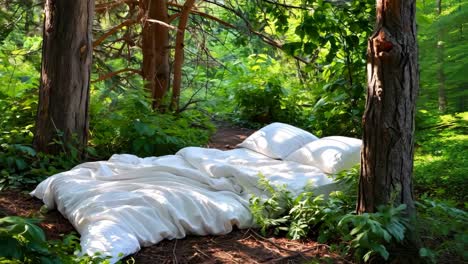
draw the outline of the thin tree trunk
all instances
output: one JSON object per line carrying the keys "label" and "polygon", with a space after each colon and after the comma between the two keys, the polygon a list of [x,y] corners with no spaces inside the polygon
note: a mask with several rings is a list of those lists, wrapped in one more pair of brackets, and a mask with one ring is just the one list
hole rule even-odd
{"label": "thin tree trunk", "polygon": [[442,0],[436,0],[437,10],[437,14],[440,15],[442,11]]}
{"label": "thin tree trunk", "polygon": [[[67,0],[46,0],[43,37],[41,82],[39,92],[39,103],[37,115],[36,130],[34,138],[34,145],[37,150],[49,153],[55,153],[67,147],[66,145],[72,143],[81,150],[87,145],[89,92],[91,63],[92,59],[92,25],[94,10],[94,0],[71,1]],[[60,140],[65,145],[50,144],[55,140]],[[60,133],[60,137],[56,136]]]}
{"label": "thin tree trunk", "polygon": [[415,11],[415,0],[377,0],[377,21],[376,30],[369,40],[368,45],[368,90],[366,108],[363,119],[363,145],[361,157],[361,173],[359,187],[359,196],[357,208],[358,213],[375,211],[377,206],[385,204],[406,204],[408,214],[412,216],[415,212],[412,189],[412,174],[413,166],[415,102],[419,85],[417,54]]}
{"label": "thin tree trunk", "polygon": [[439,32],[439,40],[437,44],[438,56],[438,78],[439,82],[438,97],[438,105],[439,111],[443,113],[446,112],[447,108],[447,104],[446,87],[445,81],[446,79],[444,71],[444,44],[441,39],[443,39],[440,37],[443,33]]}
{"label": "thin tree trunk", "polygon": [[145,20],[148,19],[158,20],[167,24],[169,19],[167,5],[167,0],[141,0],[140,6],[144,13],[142,36],[142,47],[143,59],[142,72],[143,78],[146,82],[145,86],[147,90],[151,92],[153,103],[153,108],[159,108],[162,100],[168,90],[170,74],[169,57],[169,32],[167,27],[157,23],[156,24]]}
{"label": "thin tree trunk", "polygon": [[34,14],[33,5],[33,1],[31,0],[24,0],[23,3],[25,5],[26,13],[24,29],[26,34],[30,33],[29,32],[30,27],[33,22]]}
{"label": "thin tree trunk", "polygon": [[184,46],[185,30],[187,25],[190,12],[195,3],[196,0],[187,0],[182,8],[181,13],[179,19],[178,29],[176,37],[175,51],[174,60],[174,75],[172,95],[171,104],[171,109],[178,112],[179,105],[181,88],[182,74],[182,67],[184,59]]}
{"label": "thin tree trunk", "polygon": [[[447,107],[447,100],[446,91],[444,67],[444,54],[443,29],[439,27],[438,32],[437,50],[438,66],[438,78],[439,82],[438,97],[438,107],[440,112],[445,112]],[[437,0],[437,7],[438,5],[437,13],[439,17],[442,10],[442,0]]]}

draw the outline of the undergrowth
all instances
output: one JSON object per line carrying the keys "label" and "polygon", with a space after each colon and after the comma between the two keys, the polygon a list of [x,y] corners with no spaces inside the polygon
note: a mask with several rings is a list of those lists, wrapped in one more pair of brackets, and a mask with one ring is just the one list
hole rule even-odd
{"label": "undergrowth", "polygon": [[468,256],[464,250],[468,240],[466,232],[468,225],[467,213],[462,210],[425,198],[417,203],[418,217],[417,221],[411,221],[404,216],[405,204],[395,207],[388,205],[380,205],[375,213],[355,214],[356,197],[358,170],[354,168],[337,176],[338,185],[343,187],[341,191],[331,192],[328,197],[321,195],[314,195],[313,191],[306,191],[295,197],[287,190],[286,186],[272,186],[265,177],[260,175],[259,185],[266,192],[266,197],[252,196],[250,200],[250,205],[253,216],[258,227],[263,234],[271,233],[275,235],[283,235],[291,239],[314,238],[320,243],[327,243],[336,251],[345,256],[352,257],[358,262],[391,261],[399,256],[392,255],[391,249],[395,246],[402,245],[409,229],[417,231],[424,243],[424,247],[420,247],[419,254],[422,259],[429,263],[437,263],[439,259],[448,258],[455,261],[468,261]]}
{"label": "undergrowth", "polygon": [[9,95],[0,91],[0,128],[0,190],[7,187],[21,189],[27,189],[43,180],[49,176],[70,169],[80,163],[91,160],[106,159],[114,153],[128,153],[140,156],[158,156],[168,154],[173,154],[180,149],[187,146],[202,146],[207,143],[210,136],[214,129],[209,117],[196,110],[186,111],[178,115],[171,113],[158,113],[152,110],[150,101],[143,91],[129,91],[124,97],[122,93],[107,92],[96,90],[94,100],[91,105],[90,141],[85,150],[86,155],[82,155],[73,143],[64,143],[58,130],[56,140],[51,144],[58,144],[63,151],[55,155],[51,155],[36,152],[32,146],[36,111],[37,107],[37,97],[36,90],[21,90],[21,96]]}
{"label": "undergrowth", "polygon": [[466,174],[468,170],[468,157],[467,153],[468,145],[468,112],[440,115],[431,113],[424,110],[420,110],[417,115],[416,144],[414,166],[414,182],[415,190],[418,195],[425,195],[433,199],[440,199],[449,200],[459,207],[468,209],[468,183],[466,179]]}
{"label": "undergrowth", "polygon": [[80,253],[81,249],[79,239],[76,235],[72,234],[66,235],[60,240],[47,240],[43,230],[37,225],[41,220],[33,218],[25,218],[14,216],[0,217],[0,263],[9,263],[13,264],[26,263],[60,264],[65,263],[80,263],[84,264],[105,263],[110,263],[110,257],[102,255],[98,253],[92,256]]}
{"label": "undergrowth", "polygon": [[114,153],[130,153],[141,156],[157,156],[171,154],[186,146],[202,146],[208,142],[210,136],[214,131],[214,126],[207,115],[195,110],[188,110],[176,115],[172,113],[162,113],[154,111],[151,106],[151,101],[147,96],[145,91],[129,90],[124,94],[97,90],[91,105],[91,145],[95,146],[99,156],[108,156]]}

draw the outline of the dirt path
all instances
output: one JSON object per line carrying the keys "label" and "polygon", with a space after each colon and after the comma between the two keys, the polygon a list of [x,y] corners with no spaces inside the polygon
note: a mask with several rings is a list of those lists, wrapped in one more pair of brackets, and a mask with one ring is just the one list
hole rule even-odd
{"label": "dirt path", "polygon": [[209,144],[208,142],[208,147],[213,148],[224,150],[233,149],[236,145],[240,143],[244,140],[255,131],[255,130],[233,126],[227,123],[219,123],[218,128],[215,134],[211,138]]}
{"label": "dirt path", "polygon": [[[327,246],[319,244],[311,240],[299,241],[293,241],[282,238],[268,237],[263,237],[254,230],[236,230],[226,235],[220,236],[189,236],[184,239],[170,241],[166,240],[152,246],[144,248],[128,258],[133,258],[137,264],[142,263],[230,263],[302,263],[313,260],[317,263],[348,263],[338,255],[330,253]],[[40,217],[39,210],[43,204],[40,200],[30,197],[27,192],[5,191],[0,194],[0,215],[18,215],[28,217]],[[255,130],[236,127],[221,123],[218,130],[212,137],[207,147],[226,150],[233,148]],[[44,229],[49,239],[59,239],[61,234],[66,234],[75,230],[70,223],[58,212],[54,210],[46,214],[41,225]]]}

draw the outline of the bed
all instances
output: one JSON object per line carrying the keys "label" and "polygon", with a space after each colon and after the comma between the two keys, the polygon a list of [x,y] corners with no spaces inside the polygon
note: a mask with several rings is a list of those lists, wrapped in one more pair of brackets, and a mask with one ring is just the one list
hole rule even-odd
{"label": "bed", "polygon": [[[285,185],[294,194],[298,194],[307,186],[316,188],[317,192],[328,189],[333,183],[333,173],[325,162],[338,155],[324,154],[338,151],[336,146],[327,149],[321,144],[316,144],[321,140],[309,133],[286,124],[274,123],[254,133],[235,149],[226,151],[195,147],[189,147],[182,149],[174,155],[142,158],[127,154],[116,154],[106,161],[83,163],[68,171],[54,175],[41,182],[31,194],[42,200],[49,209],[56,208],[69,220],[81,236],[82,252],[92,255],[97,252],[112,257],[111,262],[138,251],[140,247],[152,245],[164,239],[180,239],[188,234],[199,235],[214,235],[227,234],[236,226],[241,229],[255,226],[249,208],[250,195],[264,196],[263,190],[258,187],[259,173],[263,175],[274,185]],[[349,164],[358,162],[360,140],[342,138],[341,141],[346,141],[345,148],[354,148],[353,161],[347,153],[345,159]],[[318,149],[308,146],[314,142]],[[319,159],[325,156],[325,161]]]}

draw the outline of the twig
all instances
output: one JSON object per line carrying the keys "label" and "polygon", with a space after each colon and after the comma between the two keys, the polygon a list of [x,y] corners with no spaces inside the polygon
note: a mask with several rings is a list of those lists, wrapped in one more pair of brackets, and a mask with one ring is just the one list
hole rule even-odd
{"label": "twig", "polygon": [[131,72],[134,74],[142,74],[140,70],[130,68],[126,68],[117,71],[108,73],[101,76],[98,79],[90,81],[93,83],[102,81],[113,77],[120,74],[120,73],[127,72]]}
{"label": "twig", "polygon": [[281,6],[287,8],[295,9],[308,10],[314,10],[313,8],[309,8],[305,6],[299,6],[291,5],[284,3],[277,2],[269,0],[261,0],[263,1],[274,5]]}
{"label": "twig", "polygon": [[112,28],[107,32],[100,36],[97,40],[93,42],[93,48],[95,48],[98,46],[106,39],[110,36],[112,35],[122,28],[126,26],[129,26],[137,23],[137,20],[133,19],[128,19],[126,20],[120,24],[115,26]]}
{"label": "twig", "polygon": [[147,19],[149,18],[146,19],[144,20],[152,23],[155,23],[165,27],[169,29],[177,31],[178,29],[177,27],[170,25],[162,21],[154,19]]}
{"label": "twig", "polygon": [[210,259],[210,256],[205,253],[198,248],[199,247],[195,245],[195,246],[192,247],[196,250],[196,251],[204,256],[209,259]]}
{"label": "twig", "polygon": [[[304,253],[317,249],[319,247],[326,247],[329,251],[331,247],[325,244],[321,244],[317,243],[312,247],[302,251],[297,251],[288,249],[280,246],[266,237],[264,237],[253,230],[249,229],[254,235],[263,240],[271,244],[281,250],[283,250],[294,254],[287,256],[271,260],[266,261],[269,262],[276,262],[285,259],[297,256],[301,256],[302,258],[306,259],[306,256],[304,256]],[[347,260],[343,258],[341,258],[341,260],[347,263],[352,263]],[[301,244],[297,244],[295,245],[299,245]]]}
{"label": "twig", "polygon": [[95,12],[97,13],[101,13],[107,11],[120,5],[125,3],[125,4],[129,5],[132,4],[136,4],[139,2],[136,0],[122,0],[120,1],[110,2],[106,3],[96,4],[95,8]]}
{"label": "twig", "polygon": [[253,230],[251,229],[249,229],[254,235],[263,240],[278,248],[278,249],[293,253],[297,253],[298,251],[291,250],[280,246],[274,242],[265,237],[262,236]]}
{"label": "twig", "polygon": [[174,244],[173,253],[172,251],[173,255],[174,263],[177,264],[178,262],[176,252],[177,242],[178,240],[176,239]]}

